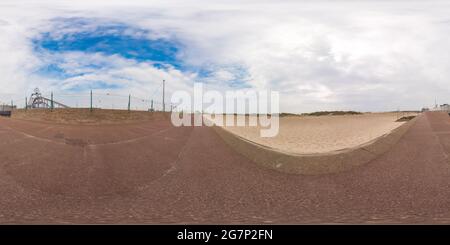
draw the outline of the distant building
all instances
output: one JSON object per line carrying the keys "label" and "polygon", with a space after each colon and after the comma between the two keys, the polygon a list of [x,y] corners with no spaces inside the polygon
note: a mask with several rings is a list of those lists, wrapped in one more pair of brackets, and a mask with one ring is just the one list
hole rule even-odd
{"label": "distant building", "polygon": [[450,105],[448,104],[443,104],[439,106],[439,109],[442,111],[450,111]]}

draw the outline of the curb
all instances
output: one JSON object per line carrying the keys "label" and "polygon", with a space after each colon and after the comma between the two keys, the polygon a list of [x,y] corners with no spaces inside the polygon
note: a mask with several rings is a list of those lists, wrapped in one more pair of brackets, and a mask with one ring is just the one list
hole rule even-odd
{"label": "curb", "polygon": [[234,134],[218,126],[213,127],[220,137],[237,152],[252,160],[256,163],[270,169],[292,174],[311,175],[328,174],[346,171],[369,162],[388,151],[409,129],[420,115],[419,115],[390,132],[362,145],[356,147],[327,153],[307,154],[296,154],[284,152],[256,143]]}

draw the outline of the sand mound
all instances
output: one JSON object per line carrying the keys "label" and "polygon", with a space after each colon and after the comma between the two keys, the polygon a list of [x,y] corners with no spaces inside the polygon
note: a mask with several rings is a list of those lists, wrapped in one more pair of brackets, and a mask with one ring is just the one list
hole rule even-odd
{"label": "sand mound", "polygon": [[11,117],[17,119],[36,121],[42,121],[69,124],[105,124],[128,123],[159,119],[171,116],[167,113],[157,112],[133,111],[119,110],[97,109],[91,111],[88,109],[79,109],[72,108],[70,109],[55,109],[52,111],[48,109],[30,109],[26,110],[22,109],[13,111]]}

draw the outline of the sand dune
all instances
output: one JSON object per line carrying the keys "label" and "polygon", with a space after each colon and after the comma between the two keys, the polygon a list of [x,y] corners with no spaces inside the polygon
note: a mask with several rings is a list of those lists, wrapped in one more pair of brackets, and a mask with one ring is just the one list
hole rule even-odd
{"label": "sand dune", "polygon": [[389,113],[366,113],[359,115],[325,116],[303,116],[281,117],[279,133],[276,137],[270,138],[264,138],[260,137],[260,127],[247,127],[228,126],[224,128],[231,132],[249,140],[275,149],[298,154],[324,153],[356,147],[369,142],[381,136],[390,132],[405,122],[395,122],[399,117],[407,114]]}

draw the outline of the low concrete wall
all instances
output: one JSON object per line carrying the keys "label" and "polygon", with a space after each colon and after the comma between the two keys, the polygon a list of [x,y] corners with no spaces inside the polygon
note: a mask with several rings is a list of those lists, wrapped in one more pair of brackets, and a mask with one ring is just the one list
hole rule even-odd
{"label": "low concrete wall", "polygon": [[416,121],[417,117],[394,129],[391,133],[379,137],[363,145],[353,148],[336,151],[328,153],[318,154],[295,154],[283,152],[248,140],[232,133],[218,126],[214,127],[215,131],[233,148],[238,152],[257,163],[265,167],[287,173],[309,175],[326,174],[346,171],[366,163],[376,158],[390,149]]}

